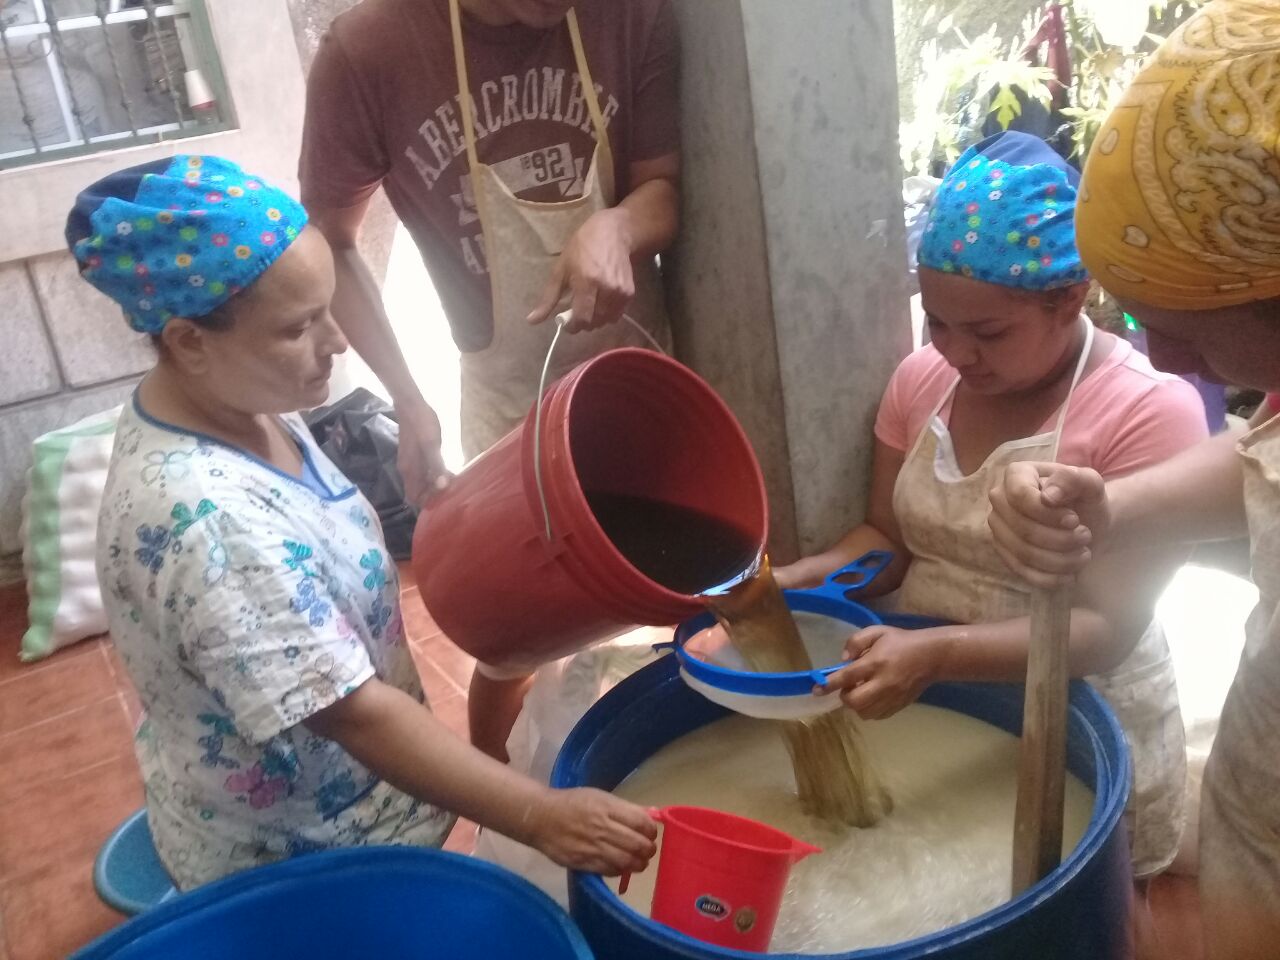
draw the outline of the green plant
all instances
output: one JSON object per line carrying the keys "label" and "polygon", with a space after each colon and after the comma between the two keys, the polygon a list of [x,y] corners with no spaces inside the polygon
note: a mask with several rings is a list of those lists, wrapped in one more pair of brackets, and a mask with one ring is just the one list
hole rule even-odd
{"label": "green plant", "polygon": [[[1048,83],[1055,79],[1052,71],[1013,56],[996,34],[995,26],[971,41],[945,18],[940,27],[943,35],[925,43],[921,56],[934,65],[925,71],[916,90],[916,116],[901,127],[902,160],[908,173],[927,174],[938,161],[951,163],[983,127],[987,117],[994,114],[998,123],[1005,129],[1023,112],[1019,93],[1048,107],[1052,96]],[[942,41],[953,37],[959,44],[944,50]]]}
{"label": "green plant", "polygon": [[[1037,12],[1009,31],[1009,39],[1002,39],[997,25],[971,41],[945,16],[938,22],[935,35],[921,49],[922,62],[928,64],[915,87],[915,117],[901,125],[902,161],[907,174],[929,174],[950,163],[968,146],[980,138],[988,116],[1006,130],[1021,114],[1023,102],[1034,101],[1049,109],[1057,80],[1053,70],[1030,64],[1024,54],[1039,27],[1042,14]],[[1121,47],[1106,41],[1099,26],[1099,3],[1118,4],[1126,0],[1060,0],[1071,65],[1071,83],[1056,112],[1070,125],[1074,158],[1082,160],[1114,103],[1164,36],[1185,20],[1205,0],[1154,0],[1149,5],[1147,31],[1134,47]],[[937,16],[937,5],[925,12],[924,23],[931,23]]]}

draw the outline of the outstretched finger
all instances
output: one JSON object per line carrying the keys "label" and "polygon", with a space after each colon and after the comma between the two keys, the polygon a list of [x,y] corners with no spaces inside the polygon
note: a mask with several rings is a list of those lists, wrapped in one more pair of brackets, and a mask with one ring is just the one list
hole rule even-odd
{"label": "outstretched finger", "polygon": [[526,321],[531,324],[538,324],[547,320],[556,309],[564,289],[565,283],[565,277],[561,261],[557,261],[551,275],[541,293],[537,304],[527,316]]}
{"label": "outstretched finger", "polygon": [[852,690],[859,685],[867,682],[874,674],[874,667],[864,660],[854,662],[848,666],[842,668],[827,676],[825,684],[821,687],[816,688],[816,692],[821,693]]}

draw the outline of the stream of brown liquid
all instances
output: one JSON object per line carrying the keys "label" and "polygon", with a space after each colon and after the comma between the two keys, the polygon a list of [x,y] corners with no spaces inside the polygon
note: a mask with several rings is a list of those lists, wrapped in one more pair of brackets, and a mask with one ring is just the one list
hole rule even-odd
{"label": "stream of brown liquid", "polygon": [[[792,760],[801,808],[811,815],[860,827],[871,826],[892,810],[892,802],[867,758],[858,717],[851,711],[841,708],[807,720],[776,721]],[[757,672],[795,672],[812,670],[813,666],[766,556],[762,556],[757,573],[724,590],[703,594],[701,598],[711,609],[744,659]]]}
{"label": "stream of brown liquid", "polygon": [[[635,496],[589,491],[585,495],[601,528],[630,563],[651,579],[679,593],[700,596],[726,630],[732,642],[753,670],[760,672],[810,671],[813,667],[782,593],[775,581],[767,557],[758,556],[758,543],[724,522],[691,509]],[[777,721],[792,759],[799,798],[804,811],[816,817],[868,827],[890,811],[891,802],[866,758],[858,718],[850,711],[840,708],[807,721]]]}

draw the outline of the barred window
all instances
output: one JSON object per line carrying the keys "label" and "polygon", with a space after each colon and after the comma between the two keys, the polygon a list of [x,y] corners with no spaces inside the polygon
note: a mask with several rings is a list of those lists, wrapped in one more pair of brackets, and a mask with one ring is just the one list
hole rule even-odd
{"label": "barred window", "polygon": [[0,170],[104,151],[210,133],[233,126],[232,112],[203,0],[178,0],[169,4],[148,0],[0,0]]}

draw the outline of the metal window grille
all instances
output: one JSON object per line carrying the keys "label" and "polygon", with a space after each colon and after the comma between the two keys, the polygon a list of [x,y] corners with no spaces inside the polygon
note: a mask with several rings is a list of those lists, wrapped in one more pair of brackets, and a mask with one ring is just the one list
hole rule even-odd
{"label": "metal window grille", "polygon": [[74,156],[205,134],[232,126],[232,115],[203,0],[176,0],[164,4],[155,0],[0,0],[0,170]]}

